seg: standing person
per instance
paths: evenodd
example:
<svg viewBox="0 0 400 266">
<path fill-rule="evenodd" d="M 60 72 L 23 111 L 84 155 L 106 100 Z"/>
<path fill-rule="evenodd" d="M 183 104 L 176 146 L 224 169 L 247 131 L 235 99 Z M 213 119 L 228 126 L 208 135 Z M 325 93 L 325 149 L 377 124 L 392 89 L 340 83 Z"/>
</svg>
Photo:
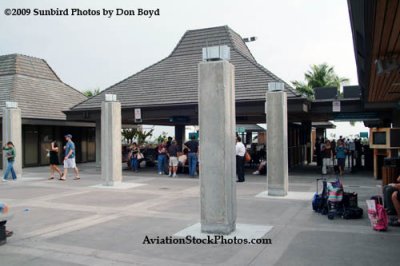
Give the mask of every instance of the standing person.
<svg viewBox="0 0 400 266">
<path fill-rule="evenodd" d="M 343 140 L 338 140 L 337 146 L 336 149 L 336 158 L 338 162 L 339 172 L 340 176 L 343 176 L 345 164 L 346 156 L 346 152 L 347 154 L 346 148 L 344 144 Z"/>
<path fill-rule="evenodd" d="M 164 170 L 164 165 L 166 160 L 167 152 L 166 148 L 165 141 L 162 141 L 158 147 L 157 149 L 158 153 L 158 174 L 161 175 L 163 174 Z"/>
<path fill-rule="evenodd" d="M 75 175 L 74 180 L 78 180 L 80 179 L 79 174 L 79 170 L 76 165 L 75 156 L 76 151 L 74 142 L 72 140 L 72 136 L 71 134 L 67 134 L 66 136 L 65 134 L 65 139 L 67 142 L 65 147 L 64 148 L 65 152 L 64 163 L 64 171 L 63 175 L 59 180 L 65 181 L 67 176 L 68 170 L 69 168 L 73 168 L 75 173 Z"/>
<path fill-rule="evenodd" d="M 6 169 L 2 180 L 3 182 L 7 181 L 9 174 L 11 173 L 13 181 L 14 180 L 18 179 L 17 178 L 15 171 L 13 166 L 14 166 L 15 161 L 16 153 L 14 145 L 10 140 L 3 148 L 4 152 L 5 150 L 5 155 L 7 159 L 8 164 Z"/>
<path fill-rule="evenodd" d="M 168 170 L 169 172 L 169 161 L 170 159 L 168 154 L 167 153 L 166 159 L 164 163 L 164 169 L 165 175 Z M 170 135 L 167 139 L 167 141 L 165 145 L 166 145 L 166 149 L 168 152 L 168 150 L 172 143 L 173 138 Z"/>
<path fill-rule="evenodd" d="M 357 169 L 361 169 L 362 165 L 361 167 L 361 162 L 362 150 L 361 139 L 356 139 L 355 142 L 355 151 L 356 163 L 356 167 Z"/>
<path fill-rule="evenodd" d="M 189 141 L 184 144 L 185 148 L 188 149 L 188 156 L 189 170 L 189 174 L 192 178 L 193 177 L 196 175 L 196 170 L 198 158 L 198 155 L 199 143 L 196 139 L 196 138 L 195 134 L 192 134 Z"/>
<path fill-rule="evenodd" d="M 322 162 L 321 149 L 321 141 L 319 137 L 317 137 L 316 140 L 315 147 L 315 151 L 317 159 L 317 166 L 322 166 Z"/>
<path fill-rule="evenodd" d="M 176 177 L 177 175 L 176 176 L 178 165 L 178 160 L 177 155 L 179 150 L 176 140 L 172 140 L 171 144 L 168 148 L 169 164 L 169 176 L 172 177 Z"/>
<path fill-rule="evenodd" d="M 58 145 L 54 139 L 51 143 L 51 149 L 49 150 L 48 151 L 50 155 L 50 175 L 49 180 L 51 180 L 55 178 L 54 176 L 55 170 L 60 176 L 60 180 L 63 176 L 63 174 L 61 171 L 58 167 L 59 163 L 59 155 L 58 157 L 59 150 Z"/>
<path fill-rule="evenodd" d="M 140 153 L 140 149 L 138 147 L 136 142 L 132 144 L 131 149 L 131 165 L 132 171 L 138 172 L 138 168 L 139 164 L 138 159 L 138 154 Z"/>
<path fill-rule="evenodd" d="M 245 180 L 245 170 L 244 172 L 245 157 L 246 149 L 244 145 L 241 141 L 241 137 L 237 136 L 236 143 L 236 148 L 235 146 L 236 154 L 236 173 L 238 178 L 237 182 L 244 182 Z"/>
<path fill-rule="evenodd" d="M 325 175 L 327 174 L 327 169 L 328 165 L 330 165 L 332 161 L 332 150 L 331 145 L 329 140 L 326 140 L 323 146 L 321 151 L 323 155 L 323 161 L 322 170 L 322 174 Z"/>
</svg>

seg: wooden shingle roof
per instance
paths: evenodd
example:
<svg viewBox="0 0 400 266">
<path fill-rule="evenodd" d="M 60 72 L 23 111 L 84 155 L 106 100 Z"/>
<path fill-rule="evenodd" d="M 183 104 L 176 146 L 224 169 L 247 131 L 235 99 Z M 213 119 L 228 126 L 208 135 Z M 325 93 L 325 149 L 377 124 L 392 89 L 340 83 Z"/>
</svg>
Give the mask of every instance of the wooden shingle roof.
<svg viewBox="0 0 400 266">
<path fill-rule="evenodd" d="M 162 60 L 110 87 L 100 94 L 85 101 L 72 108 L 72 111 L 91 110 L 99 109 L 106 93 L 116 94 L 123 108 L 138 107 L 147 107 L 165 105 L 197 104 L 198 100 L 198 64 L 202 59 L 202 48 L 207 46 L 228 45 L 231 49 L 231 62 L 235 67 L 236 101 L 264 101 L 268 82 L 284 82 L 257 62 L 240 36 L 227 26 L 218 27 L 187 31 L 169 56 Z M 295 97 L 301 97 L 285 82 L 285 88 L 288 94 L 288 98 Z"/>
<path fill-rule="evenodd" d="M 82 93 L 62 82 L 56 74 L 50 67 L 45 60 L 24 55 L 16 54 L 4 55 L 0 57 L 0 116 L 2 116 L 2 111 L 6 101 L 17 101 L 22 113 L 22 118 L 61 120 L 65 120 L 67 116 L 62 112 L 69 109 L 73 106 L 87 99 Z"/>
</svg>

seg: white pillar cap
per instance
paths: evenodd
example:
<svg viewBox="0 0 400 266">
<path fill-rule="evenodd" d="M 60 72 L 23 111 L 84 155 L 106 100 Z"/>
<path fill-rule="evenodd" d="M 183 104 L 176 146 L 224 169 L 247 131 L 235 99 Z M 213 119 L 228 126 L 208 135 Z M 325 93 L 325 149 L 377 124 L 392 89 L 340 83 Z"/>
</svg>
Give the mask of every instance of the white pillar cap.
<svg viewBox="0 0 400 266">
<path fill-rule="evenodd" d="M 105 101 L 117 101 L 117 95 L 115 94 L 105 94 Z"/>
<path fill-rule="evenodd" d="M 7 101 L 5 102 L 6 108 L 18 108 L 18 103 L 16 102 L 11 101 Z"/>
<path fill-rule="evenodd" d="M 268 85 L 268 90 L 269 92 L 278 91 L 283 91 L 284 89 L 284 83 L 282 82 L 269 82 Z"/>
</svg>

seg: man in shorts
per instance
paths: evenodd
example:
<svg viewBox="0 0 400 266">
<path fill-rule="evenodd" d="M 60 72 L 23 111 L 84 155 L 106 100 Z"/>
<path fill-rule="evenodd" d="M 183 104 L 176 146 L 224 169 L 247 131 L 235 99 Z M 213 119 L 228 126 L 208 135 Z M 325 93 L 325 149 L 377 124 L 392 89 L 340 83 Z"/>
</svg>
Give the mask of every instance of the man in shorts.
<svg viewBox="0 0 400 266">
<path fill-rule="evenodd" d="M 176 140 L 173 140 L 168 148 L 169 164 L 169 175 L 170 177 L 174 177 L 178 176 L 176 174 L 178 166 L 178 159 L 177 154 L 179 150 L 177 144 Z"/>
<path fill-rule="evenodd" d="M 59 180 L 65 181 L 67 176 L 68 170 L 69 168 L 73 168 L 75 173 L 75 177 L 74 180 L 78 180 L 80 179 L 79 175 L 79 171 L 77 167 L 76 168 L 75 155 L 75 146 L 74 142 L 72 142 L 72 134 L 68 134 L 64 136 L 66 141 L 67 141 L 66 145 L 64 148 L 65 152 L 64 163 L 64 173 L 61 179 Z"/>
</svg>

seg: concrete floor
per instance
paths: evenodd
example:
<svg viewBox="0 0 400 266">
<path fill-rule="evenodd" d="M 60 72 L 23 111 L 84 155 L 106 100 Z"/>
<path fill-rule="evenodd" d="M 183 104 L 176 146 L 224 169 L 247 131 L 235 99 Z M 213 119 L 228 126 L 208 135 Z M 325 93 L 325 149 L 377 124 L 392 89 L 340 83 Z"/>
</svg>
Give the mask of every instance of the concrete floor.
<svg viewBox="0 0 400 266">
<path fill-rule="evenodd" d="M 81 180 L 75 182 L 70 174 L 67 181 L 49 180 L 46 167 L 24 169 L 24 181 L 0 183 L 0 201 L 8 202 L 14 214 L 7 226 L 15 232 L 6 245 L 0 247 L 0 265 L 186 265 L 382 265 L 399 265 L 397 253 L 400 241 L 400 228 L 390 228 L 388 232 L 373 232 L 366 214 L 361 220 L 329 220 L 324 216 L 314 213 L 311 209 L 311 201 L 261 198 L 255 196 L 265 190 L 265 177 L 246 175 L 246 182 L 237 184 L 237 223 L 273 226 L 264 238 L 271 238 L 271 245 L 224 245 L 220 244 L 206 245 L 142 245 L 145 237 L 168 237 L 200 221 L 199 191 L 199 181 L 182 174 L 175 179 L 156 175 L 155 170 L 144 170 L 135 174 L 124 170 L 124 181 L 146 185 L 121 190 L 93 188 L 100 183 L 100 170 L 90 163 L 81 166 Z M 359 195 L 359 205 L 366 211 L 365 199 L 379 192 L 378 183 L 370 174 L 361 173 L 354 175 L 345 175 L 344 182 L 347 191 L 356 191 Z M 315 192 L 315 178 L 319 176 L 317 170 L 311 167 L 290 171 L 290 191 Z"/>
</svg>

